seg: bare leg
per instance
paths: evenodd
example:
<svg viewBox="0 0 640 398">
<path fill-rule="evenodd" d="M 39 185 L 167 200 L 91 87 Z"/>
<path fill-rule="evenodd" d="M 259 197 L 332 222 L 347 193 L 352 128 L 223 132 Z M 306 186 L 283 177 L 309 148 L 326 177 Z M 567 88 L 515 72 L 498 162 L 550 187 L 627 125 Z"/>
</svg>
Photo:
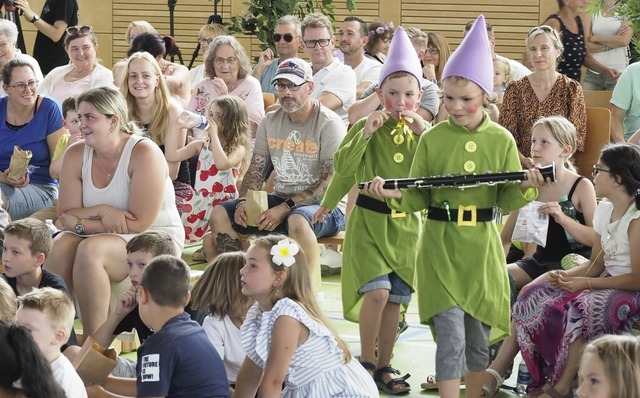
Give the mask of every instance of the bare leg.
<svg viewBox="0 0 640 398">
<path fill-rule="evenodd" d="M 582 350 L 586 342 L 582 337 L 569 344 L 569 347 L 566 366 L 562 375 L 553 387 L 557 392 L 564 396 L 568 395 L 570 393 L 573 382 L 577 374 Z M 547 394 L 541 394 L 541 398 L 551 397 Z M 547 388 L 546 385 L 543 390 Z"/>
<path fill-rule="evenodd" d="M 475 372 L 468 372 L 465 378 L 466 382 L 465 397 L 470 398 L 477 398 L 481 397 L 482 391 L 482 387 L 485 375 L 485 371 L 479 371 Z"/>
<path fill-rule="evenodd" d="M 321 291 L 321 273 L 319 247 L 317 241 L 317 239 L 307 220 L 304 216 L 297 214 L 293 214 L 288 219 L 288 233 L 290 237 L 294 239 L 299 243 L 305 254 L 309 267 L 309 271 L 313 290 L 316 294 Z"/>
<path fill-rule="evenodd" d="M 531 277 L 521 268 L 517 264 L 513 263 L 507 265 L 507 269 L 509 274 L 514 278 L 515 282 L 515 287 L 518 291 L 527 284 L 532 281 Z"/>
<path fill-rule="evenodd" d="M 509 366 L 515 358 L 519 350 L 516 334 L 515 323 L 512 319 L 511 324 L 511 333 L 503 342 L 494 361 L 490 364 L 489 368 L 494 370 L 503 377 L 507 371 Z M 484 372 L 483 376 L 485 385 L 495 388 L 499 388 L 496 384 L 496 378 L 489 374 Z"/>
<path fill-rule="evenodd" d="M 460 379 L 455 379 L 453 380 L 447 380 L 437 381 L 438 386 L 439 394 L 441 398 L 460 398 Z"/>
<path fill-rule="evenodd" d="M 207 256 L 209 262 L 213 261 L 219 253 L 233 251 L 242 249 L 238 233 L 233 228 L 225 207 L 219 206 L 215 206 L 213 209 L 209 222 L 210 222 L 211 231 L 210 238 L 203 241 L 203 248 Z"/>
<path fill-rule="evenodd" d="M 362 306 L 360 310 L 359 323 L 361 354 L 360 361 L 376 364 L 375 344 L 378 337 L 384 310 L 386 306 L 389 294 L 388 289 L 376 289 L 364 293 L 363 302 Z"/>
<path fill-rule="evenodd" d="M 91 335 L 107 320 L 111 291 L 111 282 L 120 282 L 127 277 L 127 270 L 125 242 L 121 237 L 110 235 L 98 235 L 86 239 L 79 245 L 76 254 L 76 263 L 73 270 L 73 278 L 76 288 L 76 295 L 81 312 L 84 335 Z"/>
<path fill-rule="evenodd" d="M 46 258 L 44 264 L 44 268 L 51 272 L 58 274 L 63 278 L 72 296 L 74 295 L 74 287 L 72 275 L 76 254 L 77 248 L 83 239 L 71 233 L 61 232 L 53 241 L 53 245 L 50 254 Z"/>
<path fill-rule="evenodd" d="M 379 368 L 390 365 L 396 338 L 400 316 L 400 305 L 396 303 L 387 302 L 384 307 L 378 334 L 378 352 L 377 367 Z M 387 382 L 397 376 L 392 374 L 385 374 L 382 381 Z"/>
</svg>

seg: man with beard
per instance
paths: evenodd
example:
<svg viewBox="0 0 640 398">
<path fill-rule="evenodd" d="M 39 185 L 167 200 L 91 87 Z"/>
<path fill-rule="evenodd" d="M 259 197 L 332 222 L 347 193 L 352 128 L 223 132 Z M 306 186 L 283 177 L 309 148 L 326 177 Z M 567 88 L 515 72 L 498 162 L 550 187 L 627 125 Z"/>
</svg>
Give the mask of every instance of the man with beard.
<svg viewBox="0 0 640 398">
<path fill-rule="evenodd" d="M 344 54 L 344 63 L 352 68 L 356 75 L 356 98 L 360 98 L 363 92 L 372 84 L 378 82 L 379 77 L 382 64 L 370 58 L 364 56 L 364 49 L 369 40 L 367 24 L 360 18 L 353 16 L 347 16 L 341 24 L 338 34 L 340 51 Z"/>
<path fill-rule="evenodd" d="M 276 94 L 281 106 L 276 110 L 267 114 L 258 127 L 252 159 L 239 191 L 240 199 L 225 201 L 214 207 L 210 221 L 214 246 L 205 248 L 210 262 L 218 253 L 242 250 L 240 235 L 266 235 L 272 233 L 286 234 L 295 239 L 305 253 L 315 291 L 320 291 L 320 263 L 317 238 L 335 235 L 344 228 L 345 200 L 321 222 L 312 225 L 311 221 L 334 173 L 333 156 L 346 133 L 345 125 L 336 114 L 312 97 L 314 84 L 311 66 L 305 61 L 298 58 L 291 58 L 280 63 L 272 82 L 276 89 Z M 268 194 L 268 209 L 255 217 L 248 218 L 245 197 L 248 190 L 260 191 L 273 169 L 274 173 L 274 194 Z"/>
</svg>

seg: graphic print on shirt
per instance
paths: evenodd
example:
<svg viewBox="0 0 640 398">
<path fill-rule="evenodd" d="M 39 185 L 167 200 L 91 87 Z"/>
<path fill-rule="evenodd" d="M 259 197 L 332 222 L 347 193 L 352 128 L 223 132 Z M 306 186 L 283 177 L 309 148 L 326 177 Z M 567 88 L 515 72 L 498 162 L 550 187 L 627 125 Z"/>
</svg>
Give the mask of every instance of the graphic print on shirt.
<svg viewBox="0 0 640 398">
<path fill-rule="evenodd" d="M 160 363 L 159 365 L 160 358 L 160 354 L 149 354 L 142 357 L 141 375 L 140 376 L 141 382 L 156 382 L 160 381 Z"/>
<path fill-rule="evenodd" d="M 304 158 L 307 157 L 314 161 L 317 157 L 317 144 L 313 144 L 302 142 L 300 131 L 292 130 L 284 141 L 278 140 L 269 142 L 270 149 L 282 149 L 282 157 L 274 156 L 272 160 L 276 174 L 278 177 L 278 182 L 276 185 L 276 191 L 280 190 L 277 185 L 295 186 L 295 185 L 306 188 L 315 183 L 315 177 L 310 173 Z"/>
</svg>

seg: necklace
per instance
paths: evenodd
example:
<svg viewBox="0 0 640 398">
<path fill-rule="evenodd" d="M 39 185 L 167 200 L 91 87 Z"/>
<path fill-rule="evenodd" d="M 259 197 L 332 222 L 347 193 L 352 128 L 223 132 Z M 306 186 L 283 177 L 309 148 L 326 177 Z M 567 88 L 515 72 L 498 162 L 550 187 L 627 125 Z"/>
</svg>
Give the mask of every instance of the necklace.
<svg viewBox="0 0 640 398">
<path fill-rule="evenodd" d="M 117 153 L 117 158 L 115 155 L 112 160 L 114 162 L 109 172 L 106 171 L 102 166 L 98 156 L 94 156 L 95 160 L 96 158 L 96 163 L 101 171 L 105 174 L 107 175 L 107 183 L 109 183 L 111 179 L 113 173 L 117 167 L 119 161 L 123 150 L 124 145 L 125 141 L 120 145 L 120 148 Z"/>
</svg>

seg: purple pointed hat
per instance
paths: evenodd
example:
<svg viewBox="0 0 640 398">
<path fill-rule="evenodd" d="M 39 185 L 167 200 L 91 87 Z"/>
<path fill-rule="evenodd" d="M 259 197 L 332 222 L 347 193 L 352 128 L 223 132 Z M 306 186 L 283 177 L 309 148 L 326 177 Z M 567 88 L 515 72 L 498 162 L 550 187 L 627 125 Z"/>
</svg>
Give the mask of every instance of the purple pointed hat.
<svg viewBox="0 0 640 398">
<path fill-rule="evenodd" d="M 442 80 L 451 76 L 456 76 L 465 78 L 477 84 L 485 93 L 489 94 L 493 92 L 493 61 L 484 16 L 480 15 L 464 38 L 459 46 L 450 57 L 445 66 L 443 71 Z"/>
<path fill-rule="evenodd" d="M 381 69 L 379 79 L 379 85 L 380 87 L 386 78 L 393 73 L 402 71 L 409 73 L 415 76 L 421 87 L 422 85 L 422 69 L 420 61 L 414 48 L 404 29 L 399 26 L 396 30 L 390 44 L 388 52 L 387 58 Z"/>
</svg>

